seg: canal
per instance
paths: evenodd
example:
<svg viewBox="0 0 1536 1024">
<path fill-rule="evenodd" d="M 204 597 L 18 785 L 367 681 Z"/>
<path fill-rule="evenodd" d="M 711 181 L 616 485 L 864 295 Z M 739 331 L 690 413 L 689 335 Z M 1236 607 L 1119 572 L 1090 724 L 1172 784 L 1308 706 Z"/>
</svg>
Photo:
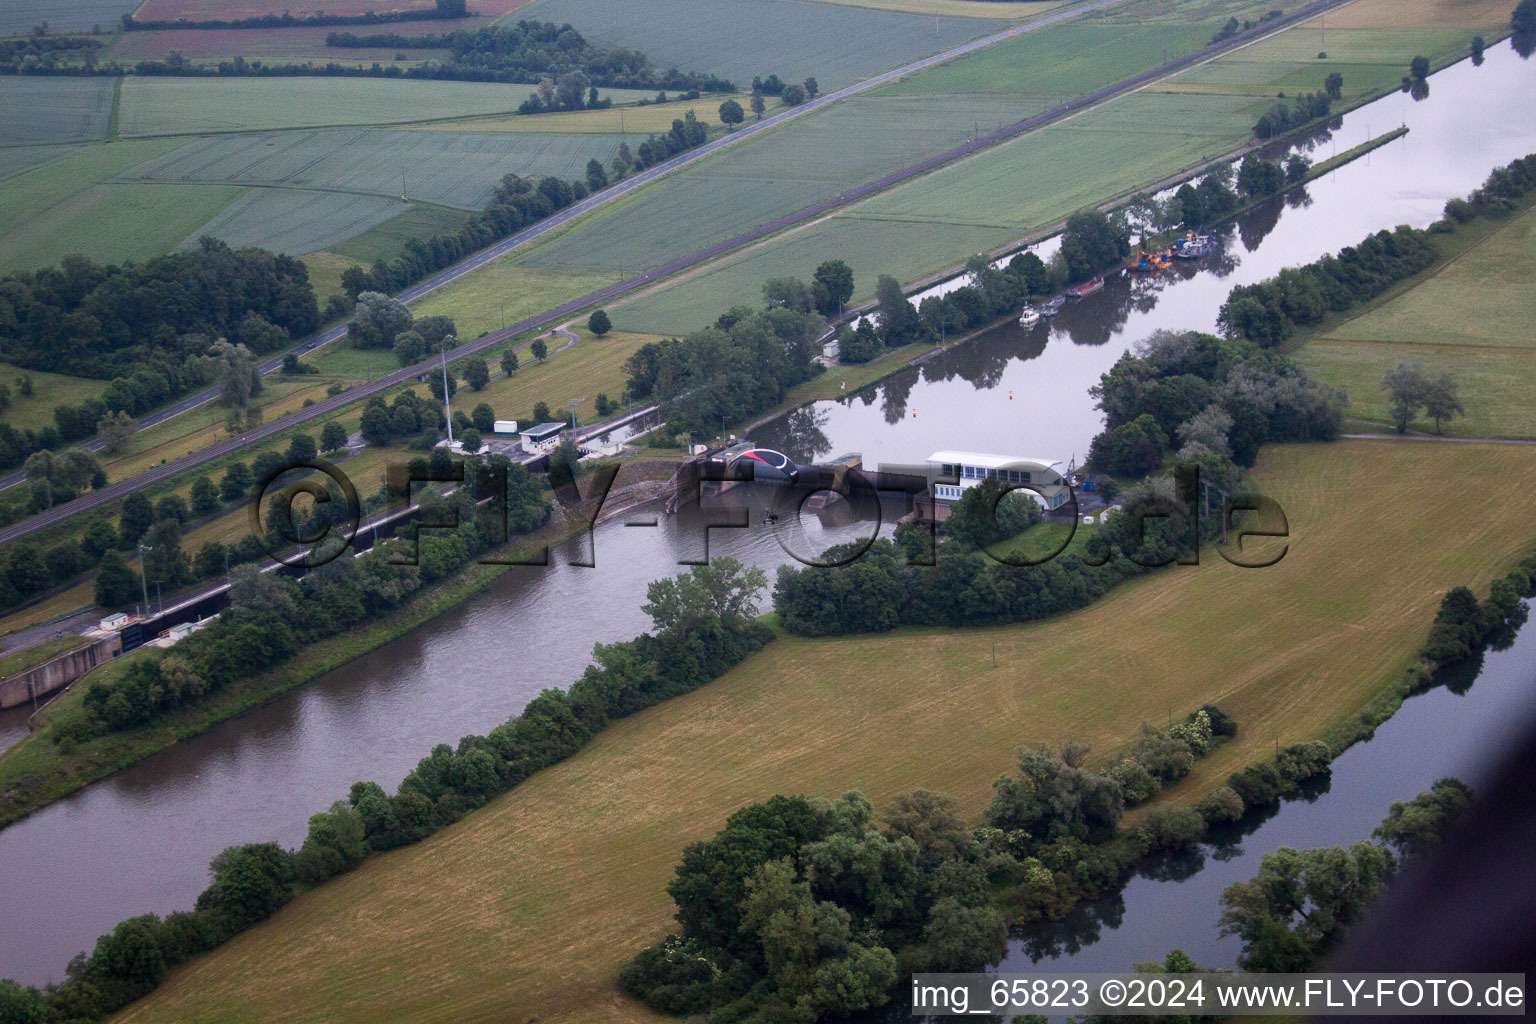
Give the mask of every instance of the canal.
<svg viewBox="0 0 1536 1024">
<path fill-rule="evenodd" d="M 67 960 L 123 917 L 188 908 L 206 882 L 208 859 L 229 844 L 269 840 L 296 845 L 311 814 L 344 796 L 352 780 L 373 779 L 389 789 L 435 744 L 492 729 L 546 687 L 568 685 L 588 662 L 593 644 L 631 637 L 649 625 L 641 610 L 647 582 L 682 571 L 680 560 L 701 558 L 706 516 L 679 515 L 640 528 L 620 519 L 596 529 L 590 569 L 570 565 L 585 541 L 564 545 L 547 568 L 517 567 L 472 599 L 406 636 L 262 707 L 151 757 L 0 832 L 0 861 L 10 865 L 12 882 L 0 907 L 0 976 L 35 984 L 61 979 Z M 1223 255 L 1154 279 L 1112 278 L 1101 293 L 1072 304 L 1054 321 L 1028 331 L 1010 323 L 939 354 L 863 392 L 799 409 L 754 432 L 753 439 L 804 460 L 862 451 L 866 466 L 918 461 L 941 447 L 1082 458 L 1100 421 L 1086 390 L 1134 342 L 1159 328 L 1213 328 L 1217 308 L 1233 285 L 1254 281 L 1402 222 L 1423 227 L 1438 216 L 1445 200 L 1476 188 L 1491 168 L 1536 149 L 1536 123 L 1524 111 L 1536 70 L 1501 44 L 1479 68 L 1465 62 L 1433 76 L 1427 101 L 1396 93 L 1344 117 L 1335 133 L 1340 150 L 1404 122 L 1410 134 L 1308 186 L 1306 194 L 1251 210 L 1225 233 Z M 790 560 L 773 527 L 761 525 L 761 508 L 749 507 L 752 528 L 708 530 L 709 550 L 771 569 Z M 1153 889 L 1142 904 L 1135 883 L 1121 895 L 1120 929 L 1098 928 L 1107 937 L 1150 913 L 1161 936 L 1186 934 L 1166 927 Z M 816 549 L 867 530 L 841 522 L 835 505 L 793 547 Z M 1424 787 L 1389 756 L 1372 769 L 1400 800 Z M 1386 812 L 1349 806 L 1338 812 L 1358 838 Z M 1123 948 L 1099 944 L 1116 961 L 1162 954 L 1136 941 Z M 1311 837 L 1304 821 L 1287 841 L 1308 844 L 1338 841 L 1330 830 Z M 1190 953 L 1231 959 L 1228 947 L 1191 940 Z M 1193 915 L 1207 931 L 1214 929 L 1215 903 Z M 1260 833 L 1243 842 L 1255 851 L 1270 841 Z M 1532 629 L 1522 640 L 1529 665 Z M 1477 684 L 1472 700 L 1496 688 Z M 1332 793 L 1313 806 L 1334 806 Z"/>
</svg>

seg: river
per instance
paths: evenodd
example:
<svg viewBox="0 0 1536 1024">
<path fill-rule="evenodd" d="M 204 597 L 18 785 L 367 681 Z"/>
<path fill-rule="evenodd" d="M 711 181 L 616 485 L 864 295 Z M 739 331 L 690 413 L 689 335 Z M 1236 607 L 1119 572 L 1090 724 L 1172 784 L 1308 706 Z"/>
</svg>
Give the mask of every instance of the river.
<svg viewBox="0 0 1536 1024">
<path fill-rule="evenodd" d="M 568 685 L 588 662 L 593 643 L 628 638 L 649 625 L 640 609 L 648 581 L 681 571 L 678 560 L 700 556 L 700 522 L 660 515 L 655 528 L 629 526 L 623 518 L 596 529 L 594 569 L 568 564 L 584 542 L 564 545 L 548 568 L 517 567 L 471 600 L 394 642 L 264 706 L 161 752 L 0 832 L 0 861 L 10 866 L 11 883 L 0 906 L 0 975 L 35 984 L 60 979 L 67 960 L 123 917 L 188 908 L 206 882 L 208 859 L 232 843 L 271 840 L 297 844 L 310 814 L 344 796 L 351 781 L 372 778 L 390 789 L 435 744 L 490 730 L 545 687 Z M 1069 305 L 1055 322 L 1027 331 L 1009 323 L 840 402 L 818 402 L 768 424 L 753 439 L 806 459 L 859 450 L 866 464 L 914 462 L 943 447 L 1082 457 L 1100 423 L 1085 390 L 1130 345 L 1156 328 L 1210 327 L 1228 289 L 1357 241 L 1370 231 L 1404 222 L 1424 226 L 1437 217 L 1446 199 L 1472 190 L 1492 167 L 1536 149 L 1536 124 L 1522 110 L 1536 70 L 1501 44 L 1476 69 L 1467 61 L 1433 76 L 1428 101 L 1397 93 L 1343 117 L 1335 134 L 1341 150 L 1405 122 L 1409 135 L 1308 186 L 1306 200 L 1276 200 L 1245 215 L 1227 233 L 1223 255 L 1154 279 L 1112 278 L 1100 294 Z M 790 559 L 754 506 L 751 530 L 710 530 L 710 554 L 726 553 L 770 569 Z M 797 546 L 813 550 L 857 532 L 836 524 L 836 509 Z M 1354 818 L 1352 836 L 1368 831 L 1382 812 Z M 1423 786 L 1413 782 L 1393 797 L 1410 797 Z"/>
</svg>

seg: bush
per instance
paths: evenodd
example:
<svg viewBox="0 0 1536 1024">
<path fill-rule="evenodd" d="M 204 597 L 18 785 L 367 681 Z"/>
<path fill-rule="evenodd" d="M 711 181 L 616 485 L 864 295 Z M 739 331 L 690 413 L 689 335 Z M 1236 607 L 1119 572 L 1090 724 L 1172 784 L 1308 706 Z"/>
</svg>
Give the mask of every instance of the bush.
<svg viewBox="0 0 1536 1024">
<path fill-rule="evenodd" d="M 1235 790 L 1229 786 L 1223 786 L 1204 797 L 1196 804 L 1196 809 L 1208 825 L 1235 822 L 1244 815 L 1244 802 Z"/>
<path fill-rule="evenodd" d="M 1138 831 L 1146 843 L 1150 852 L 1179 849 L 1199 841 L 1204 835 L 1206 822 L 1201 813 L 1192 808 L 1177 806 L 1161 806 L 1150 809 L 1145 815 Z"/>
</svg>

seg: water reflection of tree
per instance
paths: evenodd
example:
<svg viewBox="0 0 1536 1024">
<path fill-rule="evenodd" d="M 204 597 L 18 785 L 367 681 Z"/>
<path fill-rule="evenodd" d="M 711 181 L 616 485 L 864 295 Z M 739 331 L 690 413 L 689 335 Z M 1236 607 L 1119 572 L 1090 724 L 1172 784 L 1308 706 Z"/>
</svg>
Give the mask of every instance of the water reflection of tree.
<svg viewBox="0 0 1536 1024">
<path fill-rule="evenodd" d="M 1056 327 L 1065 330 L 1075 345 L 1097 347 L 1106 344 L 1124 328 L 1134 304 L 1135 296 L 1131 275 L 1120 274 L 1106 279 L 1103 290 L 1084 301 L 1069 302 L 1056 319 Z"/>
<path fill-rule="evenodd" d="M 1408 90 L 1411 97 L 1416 101 L 1422 101 L 1428 98 L 1430 94 L 1430 86 L 1427 79 L 1416 79 L 1411 84 Z"/>
<path fill-rule="evenodd" d="M 906 415 L 908 398 L 919 377 L 918 372 L 900 374 L 888 380 L 884 386 L 882 396 L 882 410 L 885 422 L 891 425 L 899 423 Z"/>
<path fill-rule="evenodd" d="M 1122 894 L 1117 892 L 1099 899 L 1080 903 L 1061 920 L 1034 923 L 1020 932 L 1017 950 L 1025 954 L 1034 964 L 1045 958 L 1078 954 L 1084 948 L 1098 941 L 1104 928 L 1115 930 L 1122 925 L 1126 908 Z"/>
<path fill-rule="evenodd" d="M 832 444 L 824 430 L 829 418 L 829 411 L 814 404 L 797 408 L 786 415 L 783 420 L 781 448 L 797 461 L 812 461 L 831 452 Z"/>
<path fill-rule="evenodd" d="M 1237 217 L 1237 224 L 1239 236 L 1246 250 L 1250 253 L 1256 251 L 1267 235 L 1276 228 L 1285 204 L 1283 200 L 1277 197 L 1259 204 Z"/>
<path fill-rule="evenodd" d="M 1536 33 L 1521 33 L 1511 36 L 1511 46 L 1522 59 L 1528 59 L 1536 49 Z"/>
</svg>

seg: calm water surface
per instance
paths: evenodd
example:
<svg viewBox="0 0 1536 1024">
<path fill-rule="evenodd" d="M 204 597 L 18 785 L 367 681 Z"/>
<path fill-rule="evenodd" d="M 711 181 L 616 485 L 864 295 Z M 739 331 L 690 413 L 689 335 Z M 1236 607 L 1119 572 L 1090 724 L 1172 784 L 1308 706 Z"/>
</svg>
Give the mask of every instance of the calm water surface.
<svg viewBox="0 0 1536 1024">
<path fill-rule="evenodd" d="M 33 984 L 60 979 L 67 959 L 125 916 L 188 908 L 205 883 L 208 859 L 233 842 L 301 840 L 308 816 L 344 795 L 352 780 L 373 778 L 390 789 L 435 744 L 486 731 L 518 712 L 541 688 L 567 686 L 588 662 L 593 643 L 629 638 L 649 625 L 640 609 L 648 581 L 681 571 L 678 559 L 699 556 L 699 524 L 662 516 L 656 529 L 611 523 L 596 531 L 596 569 L 570 567 L 570 545 L 548 569 L 517 568 L 465 605 L 342 669 L 147 760 L 0 832 L 0 862 L 16 866 L 0 908 L 0 974 Z M 867 466 L 920 460 L 941 447 L 1081 458 L 1101 422 L 1085 392 L 1128 346 L 1157 328 L 1213 327 L 1217 308 L 1233 285 L 1257 280 L 1398 223 L 1427 225 L 1450 197 L 1471 191 L 1491 168 L 1536 149 L 1536 123 L 1526 108 L 1536 70 L 1501 45 L 1479 69 L 1465 63 L 1434 76 L 1428 101 L 1395 94 L 1345 117 L 1336 132 L 1340 149 L 1406 121 L 1411 134 L 1310 186 L 1305 197 L 1268 203 L 1228 231 L 1223 256 L 1155 279 L 1114 278 L 1099 295 L 1070 305 L 1056 321 L 1027 331 L 1009 324 L 844 401 L 818 403 L 769 424 L 753 438 L 806 459 L 860 450 Z M 1410 797 L 1438 775 L 1376 741 L 1341 760 L 1330 795 L 1286 813 L 1242 844 L 1257 853 L 1283 842 L 1330 843 L 1367 833 L 1391 799 Z M 1214 939 L 1215 896 L 1183 917 L 1171 916 L 1192 883 L 1135 883 L 1100 915 L 1127 923 L 1101 927 L 1094 954 L 1115 965 L 1163 953 L 1170 935 L 1209 963 L 1230 962 L 1231 948 Z M 1446 734 L 1490 690 L 1485 678 L 1467 699 L 1438 694 L 1411 702 L 1402 714 L 1429 715 L 1438 755 L 1461 749 Z M 770 528 L 711 531 L 711 549 L 769 568 L 789 559 Z M 1362 805 L 1339 798 L 1355 758 L 1364 774 L 1392 784 Z M 1194 878 L 1211 887 L 1251 873 L 1251 864 L 1212 860 Z M 859 531 L 813 521 L 802 543 L 813 550 Z M 8 714 L 0 718 L 0 741 L 18 726 Z M 1156 922 L 1154 943 L 1131 925 Z M 1532 629 L 1520 647 L 1530 662 Z"/>
</svg>

